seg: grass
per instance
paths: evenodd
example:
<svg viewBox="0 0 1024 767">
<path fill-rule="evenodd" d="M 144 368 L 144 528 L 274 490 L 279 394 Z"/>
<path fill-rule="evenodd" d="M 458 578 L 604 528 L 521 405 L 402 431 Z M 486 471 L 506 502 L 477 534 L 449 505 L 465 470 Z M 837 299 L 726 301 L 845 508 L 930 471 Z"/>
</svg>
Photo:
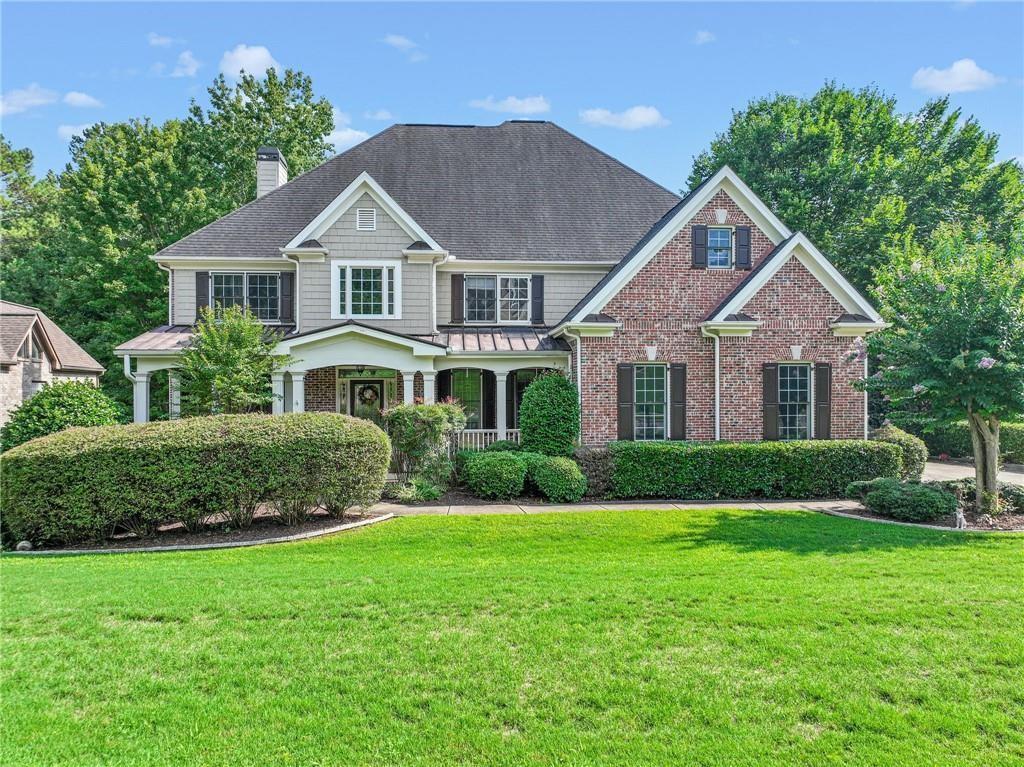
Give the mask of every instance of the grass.
<svg viewBox="0 0 1024 767">
<path fill-rule="evenodd" d="M 797 512 L 666 511 L 490 517 L 405 518 L 330 539 L 241 550 L 0 561 L 3 594 L 0 725 L 0 763 L 7 765 L 328 765 L 567 764 L 848 765 L 1011 764 L 1024 758 L 1024 538 L 911 529 Z"/>
</svg>

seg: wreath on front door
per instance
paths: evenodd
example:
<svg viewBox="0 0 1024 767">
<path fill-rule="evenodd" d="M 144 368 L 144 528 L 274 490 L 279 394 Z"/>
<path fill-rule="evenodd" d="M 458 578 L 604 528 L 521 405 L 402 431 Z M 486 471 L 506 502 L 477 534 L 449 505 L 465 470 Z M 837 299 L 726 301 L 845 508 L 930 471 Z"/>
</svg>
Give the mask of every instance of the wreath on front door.
<svg viewBox="0 0 1024 767">
<path fill-rule="evenodd" d="M 376 387 L 369 385 L 365 385 L 358 388 L 357 393 L 357 398 L 360 404 L 366 406 L 371 406 L 376 405 L 379 397 Z"/>
</svg>

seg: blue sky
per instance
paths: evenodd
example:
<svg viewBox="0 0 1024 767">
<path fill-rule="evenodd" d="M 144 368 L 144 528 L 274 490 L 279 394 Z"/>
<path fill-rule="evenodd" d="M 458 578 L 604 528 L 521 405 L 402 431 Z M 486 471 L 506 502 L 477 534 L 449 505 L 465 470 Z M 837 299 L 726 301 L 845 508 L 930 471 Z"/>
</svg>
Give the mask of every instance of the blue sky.
<svg viewBox="0 0 1024 767">
<path fill-rule="evenodd" d="M 338 144 L 344 147 L 397 121 L 494 124 L 506 119 L 551 119 L 672 189 L 684 187 L 692 159 L 748 100 L 775 92 L 810 95 L 828 78 L 852 86 L 875 84 L 897 97 L 900 108 L 911 112 L 935 95 L 951 92 L 953 103 L 1001 136 L 1000 159 L 1024 156 L 1024 3 L 782 4 L 376 4 L 5 4 L 2 9 L 2 130 L 12 143 L 34 150 L 38 172 L 66 164 L 68 136 L 90 123 L 148 116 L 157 121 L 184 114 L 190 97 L 204 97 L 205 87 L 220 70 L 259 69 L 273 62 L 311 74 L 317 93 L 328 97 L 339 111 Z"/>
</svg>

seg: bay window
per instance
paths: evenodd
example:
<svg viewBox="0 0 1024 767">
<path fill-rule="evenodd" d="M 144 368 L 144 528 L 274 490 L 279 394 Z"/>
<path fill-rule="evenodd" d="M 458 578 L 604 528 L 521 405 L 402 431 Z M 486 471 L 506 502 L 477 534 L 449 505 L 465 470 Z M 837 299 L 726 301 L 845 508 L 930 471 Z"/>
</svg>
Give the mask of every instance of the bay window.
<svg viewBox="0 0 1024 767">
<path fill-rule="evenodd" d="M 332 319 L 400 319 L 401 291 L 401 261 L 358 261 L 350 262 L 332 261 L 331 287 L 332 291 Z"/>
</svg>

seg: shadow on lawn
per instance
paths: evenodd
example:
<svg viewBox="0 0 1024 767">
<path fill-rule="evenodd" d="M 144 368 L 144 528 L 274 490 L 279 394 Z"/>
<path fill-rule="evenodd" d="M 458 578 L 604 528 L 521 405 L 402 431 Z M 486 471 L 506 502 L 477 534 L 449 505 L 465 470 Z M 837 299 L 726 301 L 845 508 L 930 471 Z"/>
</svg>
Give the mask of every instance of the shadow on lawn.
<svg viewBox="0 0 1024 767">
<path fill-rule="evenodd" d="M 994 542 L 991 536 L 929 530 L 840 518 L 809 512 L 787 512 L 765 511 L 750 513 L 737 513 L 722 511 L 710 517 L 708 524 L 662 537 L 660 543 L 678 545 L 683 548 L 727 545 L 741 551 L 783 551 L 798 554 L 839 554 L 869 551 L 960 546 L 984 546 Z"/>
</svg>

